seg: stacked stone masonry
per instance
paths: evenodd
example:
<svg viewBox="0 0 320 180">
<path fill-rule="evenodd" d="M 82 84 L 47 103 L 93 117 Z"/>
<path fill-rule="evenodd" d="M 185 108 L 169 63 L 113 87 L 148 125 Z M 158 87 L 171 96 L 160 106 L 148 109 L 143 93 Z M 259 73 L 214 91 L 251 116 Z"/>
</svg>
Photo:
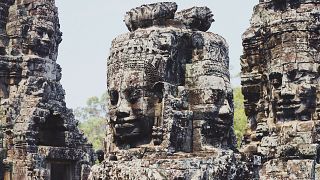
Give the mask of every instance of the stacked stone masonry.
<svg viewBox="0 0 320 180">
<path fill-rule="evenodd" d="M 58 52 L 58 46 L 61 41 L 61 34 L 57 10 L 54 0 L 0 0 L 0 7 L 0 113 L 0 179 L 10 180 L 59 179 L 72 180 L 87 179 L 93 159 L 93 152 L 82 133 L 77 128 L 78 122 L 74 118 L 71 110 L 67 108 L 64 98 L 65 93 L 60 83 L 61 75 L 61 67 L 56 63 Z"/>
<path fill-rule="evenodd" d="M 320 103 L 319 69 L 320 61 L 320 0 L 260 0 L 259 4 L 254 9 L 254 13 L 251 20 L 251 26 L 243 35 L 244 53 L 241 60 L 242 72 L 242 90 L 245 100 L 245 110 L 249 123 L 249 128 L 245 136 L 241 150 L 246 156 L 250 162 L 255 179 L 320 179 L 319 151 Z"/>
<path fill-rule="evenodd" d="M 248 128 L 241 146 L 238 151 L 233 128 L 233 97 L 230 82 L 228 48 L 226 41 L 221 36 L 207 31 L 214 20 L 211 10 L 206 7 L 195 7 L 177 12 L 177 3 L 169 2 L 149 4 L 132 9 L 125 14 L 124 22 L 130 32 L 121 35 L 113 40 L 108 60 L 107 83 L 109 96 L 107 125 L 105 142 L 104 159 L 99 151 L 99 163 L 90 169 L 94 158 L 90 144 L 79 130 L 71 110 L 66 107 L 63 88 L 60 83 L 61 75 L 61 67 L 56 63 L 61 35 L 57 11 L 54 0 L 1 0 L 0 6 L 0 180 L 75 179 L 105 180 L 114 179 L 172 179 L 176 180 L 215 179 L 320 179 L 319 145 L 320 141 L 320 56 L 319 52 L 320 32 L 320 0 L 262 0 L 255 6 L 250 28 L 243 34 L 243 43 L 244 51 L 241 61 L 242 71 L 241 76 L 242 90 L 245 100 L 245 112 L 248 118 Z"/>
<path fill-rule="evenodd" d="M 121 35 L 113 40 L 108 61 L 107 84 L 110 100 L 108 105 L 109 115 L 107 122 L 107 135 L 105 143 L 105 161 L 93 167 L 90 179 L 223 179 L 243 179 L 249 176 L 249 172 L 244 162 L 241 161 L 242 156 L 236 152 L 236 141 L 233 128 L 233 97 L 230 82 L 229 69 L 228 46 L 223 37 L 207 31 L 213 21 L 213 15 L 208 7 L 195 7 L 178 12 L 176 3 L 165 2 L 145 5 L 132 9 L 125 16 L 125 22 L 130 32 Z"/>
</svg>

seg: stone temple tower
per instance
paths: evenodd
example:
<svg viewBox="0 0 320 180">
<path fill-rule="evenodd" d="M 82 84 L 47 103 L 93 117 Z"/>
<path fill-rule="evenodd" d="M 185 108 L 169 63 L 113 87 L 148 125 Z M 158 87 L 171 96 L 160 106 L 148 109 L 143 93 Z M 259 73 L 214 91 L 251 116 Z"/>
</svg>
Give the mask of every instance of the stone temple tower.
<svg viewBox="0 0 320 180">
<path fill-rule="evenodd" d="M 60 83 L 61 75 L 61 67 L 56 63 L 58 52 L 58 46 L 61 41 L 61 34 L 59 27 L 58 15 L 54 0 L 1 0 L 0 5 L 0 109 L 1 114 L 0 119 L 0 179 L 11 180 L 48 179 L 63 179 L 67 180 L 86 179 L 93 159 L 91 147 L 77 127 L 78 122 L 74 118 L 71 110 L 67 108 L 64 98 L 64 91 Z"/>
<path fill-rule="evenodd" d="M 254 9 L 254 13 L 251 20 L 251 26 L 243 35 L 244 54 L 242 58 L 242 89 L 245 99 L 245 110 L 248 117 L 250 128 L 245 137 L 242 151 L 248 155 L 251 160 L 255 178 L 260 179 L 320 179 L 319 152 L 320 130 L 320 86 L 319 82 L 320 48 L 320 0 L 260 0 L 259 4 Z"/>
<path fill-rule="evenodd" d="M 125 22 L 130 32 L 121 35 L 113 40 L 110 55 L 108 59 L 107 85 L 109 94 L 109 117 L 107 121 L 107 135 L 105 143 L 105 161 L 101 164 L 92 168 L 91 179 L 236 179 L 243 178 L 246 174 L 246 166 L 240 162 L 240 156 L 234 151 L 236 144 L 233 128 L 233 100 L 229 77 L 229 68 L 228 47 L 226 42 L 221 36 L 207 31 L 213 21 L 213 15 L 208 7 L 195 7 L 178 12 L 176 3 L 168 2 L 144 5 L 130 10 L 125 16 Z"/>
</svg>

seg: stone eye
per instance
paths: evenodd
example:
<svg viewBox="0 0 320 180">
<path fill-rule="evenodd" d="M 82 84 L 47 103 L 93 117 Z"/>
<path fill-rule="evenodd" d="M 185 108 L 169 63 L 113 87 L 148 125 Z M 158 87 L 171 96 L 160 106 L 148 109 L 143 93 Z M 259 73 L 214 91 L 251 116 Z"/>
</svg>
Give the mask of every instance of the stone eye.
<svg viewBox="0 0 320 180">
<path fill-rule="evenodd" d="M 288 76 L 289 80 L 295 80 L 297 76 L 297 71 L 295 70 L 290 71 L 288 72 Z"/>
<path fill-rule="evenodd" d="M 271 73 L 269 76 L 269 79 L 272 85 L 276 88 L 280 87 L 282 84 L 282 74 L 277 72 L 273 72 L 275 73 Z"/>
<path fill-rule="evenodd" d="M 140 97 L 141 93 L 142 92 L 138 89 L 134 88 L 129 88 L 125 90 L 125 93 L 127 101 L 132 104 L 136 103 Z"/>
<path fill-rule="evenodd" d="M 53 35 L 53 33 L 52 32 L 48 32 L 48 36 L 50 40 L 51 39 Z"/>
<path fill-rule="evenodd" d="M 118 91 L 114 90 L 111 90 L 109 93 L 111 105 L 114 105 L 112 106 L 117 105 L 119 97 L 119 95 Z"/>
<path fill-rule="evenodd" d="M 217 89 L 212 91 L 212 95 L 211 95 L 214 100 L 215 103 L 220 104 L 224 101 L 225 97 L 225 92 L 223 90 Z"/>
<path fill-rule="evenodd" d="M 44 33 L 42 29 L 38 28 L 37 27 L 36 31 L 39 36 L 43 36 L 43 32 Z"/>
</svg>

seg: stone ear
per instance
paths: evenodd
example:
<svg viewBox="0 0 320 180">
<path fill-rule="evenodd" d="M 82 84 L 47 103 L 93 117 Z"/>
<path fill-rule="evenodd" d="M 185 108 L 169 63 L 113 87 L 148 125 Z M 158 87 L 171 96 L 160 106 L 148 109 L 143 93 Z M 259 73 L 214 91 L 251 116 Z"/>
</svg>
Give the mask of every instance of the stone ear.
<svg viewBox="0 0 320 180">
<path fill-rule="evenodd" d="M 157 98 L 159 99 L 159 103 L 161 103 L 163 98 L 164 90 L 164 83 L 162 82 L 157 82 L 153 85 L 152 90 Z"/>
</svg>

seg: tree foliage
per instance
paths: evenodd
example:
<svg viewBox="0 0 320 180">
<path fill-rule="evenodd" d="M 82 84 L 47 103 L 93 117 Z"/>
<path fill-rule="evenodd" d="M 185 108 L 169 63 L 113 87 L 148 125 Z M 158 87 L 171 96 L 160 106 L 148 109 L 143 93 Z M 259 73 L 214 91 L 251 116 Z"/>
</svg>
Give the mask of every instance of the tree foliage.
<svg viewBox="0 0 320 180">
<path fill-rule="evenodd" d="M 80 121 L 80 125 L 79 127 L 83 132 L 88 139 L 89 142 L 92 143 L 94 149 L 96 150 L 103 149 L 103 145 L 105 132 L 106 128 L 106 109 L 107 95 L 105 92 L 100 98 L 96 97 L 96 96 L 88 98 L 87 102 L 85 107 L 82 107 L 76 108 L 74 113 L 76 118 Z"/>
<path fill-rule="evenodd" d="M 238 145 L 239 146 L 243 137 L 243 135 L 247 126 L 247 118 L 245 114 L 244 107 L 244 98 L 242 94 L 241 89 L 242 88 L 238 87 L 233 89 L 234 101 L 234 108 L 235 106 L 234 113 L 234 125 L 235 133 L 237 137 Z"/>
<path fill-rule="evenodd" d="M 79 127 L 83 132 L 88 139 L 88 141 L 92 144 L 94 149 L 97 150 L 103 149 L 103 145 L 105 130 L 106 127 L 105 122 L 106 124 L 105 119 L 97 118 L 91 118 L 83 122 L 81 122 Z"/>
<path fill-rule="evenodd" d="M 79 107 L 75 109 L 74 113 L 76 118 L 81 122 L 88 121 L 89 119 L 96 118 L 103 119 L 101 118 L 106 118 L 106 107 L 107 97 L 107 93 L 103 93 L 100 98 L 95 96 L 88 98 L 85 107 Z"/>
</svg>

